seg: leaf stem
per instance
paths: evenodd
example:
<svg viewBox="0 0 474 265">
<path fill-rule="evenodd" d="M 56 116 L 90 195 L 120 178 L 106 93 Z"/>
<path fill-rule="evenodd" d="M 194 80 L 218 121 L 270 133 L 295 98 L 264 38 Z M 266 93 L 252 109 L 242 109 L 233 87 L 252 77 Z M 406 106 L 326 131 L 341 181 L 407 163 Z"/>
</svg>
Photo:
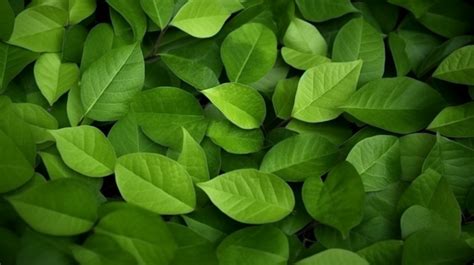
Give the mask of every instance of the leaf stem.
<svg viewBox="0 0 474 265">
<path fill-rule="evenodd" d="M 159 57 L 157 54 L 159 50 L 161 43 L 162 40 L 168 28 L 168 25 L 161 30 L 161 31 L 157 39 L 150 52 L 145 58 L 147 62 L 152 62 L 156 61 Z"/>
</svg>

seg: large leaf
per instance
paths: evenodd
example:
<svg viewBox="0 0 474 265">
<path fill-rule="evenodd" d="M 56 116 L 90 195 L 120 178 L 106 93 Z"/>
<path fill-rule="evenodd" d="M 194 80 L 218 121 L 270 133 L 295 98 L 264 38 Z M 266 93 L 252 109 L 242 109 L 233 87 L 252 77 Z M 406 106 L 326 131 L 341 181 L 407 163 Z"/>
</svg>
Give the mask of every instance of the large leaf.
<svg viewBox="0 0 474 265">
<path fill-rule="evenodd" d="M 226 8 L 225 8 L 220 0 L 189 0 L 179 10 L 171 22 L 172 25 L 197 38 L 206 38 L 211 37 L 218 33 L 227 19 L 232 13 Z"/>
<path fill-rule="evenodd" d="M 36 52 L 57 52 L 61 51 L 64 32 L 65 32 L 64 26 L 66 26 L 68 18 L 68 14 L 65 10 L 52 6 L 46 5 L 42 5 L 24 9 L 15 19 L 14 28 L 9 40 L 9 43 Z"/>
<path fill-rule="evenodd" d="M 184 127 L 199 143 L 202 139 L 206 131 L 207 123 L 202 108 L 197 100 L 189 93 L 178 88 L 168 87 L 160 87 L 144 91 L 135 98 L 131 105 L 131 109 L 135 113 L 138 124 L 142 127 L 144 133 L 154 141 L 162 145 L 172 147 L 178 150 L 181 144 L 181 137 L 176 137 L 176 135 L 181 135 L 181 127 Z"/>
<path fill-rule="evenodd" d="M 76 235 L 87 231 L 92 228 L 97 217 L 98 202 L 96 195 L 91 188 L 79 181 L 71 179 L 60 179 L 47 182 L 31 188 L 21 193 L 8 197 L 7 198 L 24 221 L 36 230 L 43 233 L 59 236 Z"/>
<path fill-rule="evenodd" d="M 320 22 L 328 20 L 342 16 L 348 13 L 355 12 L 358 10 L 353 6 L 349 0 L 321 0 L 317 1 L 311 0 L 295 0 L 298 6 L 305 19 L 309 20 L 313 22 Z"/>
<path fill-rule="evenodd" d="M 213 203 L 223 212 L 232 218 L 240 222 L 251 224 L 258 224 L 274 222 L 280 220 L 289 214 L 293 209 L 295 202 L 294 196 L 292 190 L 283 180 L 272 174 L 262 172 L 252 169 L 243 169 L 226 173 L 215 178 L 207 182 L 197 184 L 210 198 Z"/>
<path fill-rule="evenodd" d="M 131 27 L 133 31 L 135 41 L 141 41 L 146 33 L 147 27 L 147 21 L 146 16 L 140 4 L 140 1 L 134 0 L 106 0 L 108 4 L 122 16 L 127 22 Z"/>
<path fill-rule="evenodd" d="M 434 119 L 428 127 L 429 130 L 435 131 L 445 136 L 452 137 L 474 137 L 474 102 L 470 102 L 462 105 L 457 106 L 447 107 L 440 112 Z"/>
<path fill-rule="evenodd" d="M 29 64 L 35 60 L 38 56 L 38 54 L 18 47 L 13 46 L 0 42 L 0 92 L 3 92 L 7 87 L 10 82 L 14 78 Z"/>
<path fill-rule="evenodd" d="M 373 126 L 389 131 L 397 133 L 411 133 L 425 128 L 434 117 L 441 109 L 444 104 L 444 100 L 439 93 L 423 82 L 407 77 L 399 77 L 397 78 L 386 78 L 372 81 L 368 83 L 351 96 L 345 105 L 341 107 L 348 113 L 360 120 Z"/>
<path fill-rule="evenodd" d="M 226 237 L 220 244 L 217 249 L 217 254 L 220 264 L 233 265 L 253 265 L 257 264 L 278 265 L 288 264 L 287 263 L 289 256 L 289 247 L 288 240 L 283 232 L 276 228 L 271 226 L 261 226 L 257 227 L 250 227 L 239 230 Z"/>
<path fill-rule="evenodd" d="M 51 53 L 47 53 L 40 56 L 36 62 L 34 69 L 35 79 L 38 86 L 42 93 L 48 101 L 51 106 L 65 93 L 74 86 L 78 86 L 79 77 L 80 73 L 79 68 L 75 63 L 61 63 L 61 59 L 58 54 Z"/>
<path fill-rule="evenodd" d="M 270 71 L 275 63 L 277 56 L 277 40 L 275 34 L 268 28 L 262 24 L 256 23 L 249 23 L 242 26 L 229 34 L 222 43 L 221 50 L 221 55 L 226 71 L 228 78 L 232 81 L 247 84 L 257 81 Z"/>
<path fill-rule="evenodd" d="M 103 177 L 111 174 L 114 168 L 116 159 L 115 152 L 112 145 L 101 131 L 93 126 L 83 126 L 59 129 L 50 131 L 56 141 L 57 147 L 62 158 L 68 167 L 84 175 L 92 177 Z"/>
<path fill-rule="evenodd" d="M 121 47 L 110 51 L 93 63 L 84 73 L 81 80 L 81 98 L 86 116 L 94 120 L 107 121 L 116 120 L 123 116 L 127 113 L 129 103 L 133 98 L 142 88 L 144 81 L 144 62 L 139 43 Z"/>
<path fill-rule="evenodd" d="M 385 63 L 385 49 L 382 34 L 374 28 L 362 18 L 355 18 L 347 23 L 339 32 L 335 38 L 332 56 L 333 61 L 351 61 L 359 59 L 363 61 L 359 79 L 359 84 L 362 85 L 372 80 L 380 78 L 383 76 Z"/>
<path fill-rule="evenodd" d="M 140 3 L 144 11 L 153 22 L 161 29 L 167 26 L 173 14 L 174 0 L 140 0 Z"/>
<path fill-rule="evenodd" d="M 400 158 L 400 147 L 398 138 L 394 136 L 380 135 L 368 138 L 361 141 L 354 146 L 346 158 L 357 170 L 361 177 L 366 191 L 380 191 L 399 180 L 401 171 Z"/>
<path fill-rule="evenodd" d="M 146 211 L 130 207 L 117 210 L 108 214 L 103 217 L 95 228 L 95 232 L 99 234 L 106 235 L 112 238 L 119 244 L 121 248 L 128 252 L 137 260 L 139 265 L 166 265 L 173 259 L 177 246 L 173 237 L 165 222 L 159 216 Z"/>
<path fill-rule="evenodd" d="M 251 87 L 237 83 L 226 83 L 213 88 L 208 89 L 201 91 L 222 113 L 227 119 L 242 129 L 252 129 L 259 128 L 261 124 L 262 124 L 266 114 L 265 102 L 262 96 L 256 90 Z"/>
<path fill-rule="evenodd" d="M 337 147 L 325 138 L 315 134 L 303 134 L 289 138 L 278 143 L 268 151 L 263 159 L 260 170 L 275 174 L 288 181 L 302 181 L 309 177 L 319 177 L 326 173 L 332 167 L 336 164 L 338 157 L 338 152 Z"/>
<path fill-rule="evenodd" d="M 346 250 L 340 249 L 329 249 L 313 255 L 299 261 L 294 264 L 297 265 L 311 265 L 315 264 L 328 265 L 338 265 L 342 264 L 361 265 L 369 265 L 369 263 L 363 258 L 357 254 Z"/>
<path fill-rule="evenodd" d="M 173 160 L 162 155 L 150 153 L 136 153 L 123 156 L 118 159 L 115 169 L 115 175 L 118 187 L 122 196 L 126 201 L 139 206 L 156 213 L 161 214 L 183 214 L 193 211 L 196 203 L 195 193 L 191 176 L 186 171 L 183 167 Z"/>
<path fill-rule="evenodd" d="M 441 63 L 433 74 L 434 77 L 440 79 L 450 82 L 454 83 L 470 85 L 474 85 L 474 63 L 471 59 L 474 55 L 474 45 L 470 45 L 456 50 L 452 53 L 445 59 Z"/>
<path fill-rule="evenodd" d="M 222 120 L 218 121 L 211 121 L 209 124 L 206 135 L 217 145 L 221 147 L 226 151 L 230 153 L 237 154 L 246 154 L 258 152 L 262 149 L 264 142 L 264 136 L 262 130 L 259 129 L 247 130 L 242 129 L 232 124 L 226 120 Z"/>
<path fill-rule="evenodd" d="M 339 116 L 343 111 L 337 108 L 345 103 L 356 89 L 357 84 L 362 64 L 362 61 L 356 61 L 345 63 L 326 63 L 307 70 L 300 79 L 296 95 L 292 116 L 297 119 L 308 122 L 321 122 L 334 119 Z"/>
<path fill-rule="evenodd" d="M 318 177 L 307 178 L 303 187 L 302 194 L 305 207 L 310 215 L 316 220 L 322 223 L 333 227 L 337 229 L 342 233 L 343 237 L 347 237 L 350 230 L 356 226 L 362 221 L 364 201 L 365 197 L 364 188 L 360 177 L 355 168 L 349 162 L 343 162 L 330 171 L 324 182 Z"/>
</svg>

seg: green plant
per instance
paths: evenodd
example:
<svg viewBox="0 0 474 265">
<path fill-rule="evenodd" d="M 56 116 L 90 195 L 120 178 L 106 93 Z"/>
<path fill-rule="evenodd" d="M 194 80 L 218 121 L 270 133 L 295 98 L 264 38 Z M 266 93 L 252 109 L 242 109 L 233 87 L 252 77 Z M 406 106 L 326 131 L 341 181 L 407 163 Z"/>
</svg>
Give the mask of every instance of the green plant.
<svg viewBox="0 0 474 265">
<path fill-rule="evenodd" d="M 169 265 L 365 265 L 369 264 L 438 265 L 464 265 L 474 260 L 474 4 L 467 0 L 7 0 L 0 0 L 0 264 L 5 265 Z"/>
</svg>

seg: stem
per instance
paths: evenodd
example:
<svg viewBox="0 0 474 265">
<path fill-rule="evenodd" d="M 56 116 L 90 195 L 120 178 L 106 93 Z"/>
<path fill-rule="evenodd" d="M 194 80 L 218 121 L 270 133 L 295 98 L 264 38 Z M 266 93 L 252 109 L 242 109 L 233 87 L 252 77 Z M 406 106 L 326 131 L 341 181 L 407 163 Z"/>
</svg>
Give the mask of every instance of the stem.
<svg viewBox="0 0 474 265">
<path fill-rule="evenodd" d="M 161 30 L 161 31 L 157 39 L 150 52 L 146 57 L 147 62 L 153 62 L 158 58 L 157 53 L 161 44 L 161 42 L 168 28 L 168 25 Z"/>
</svg>

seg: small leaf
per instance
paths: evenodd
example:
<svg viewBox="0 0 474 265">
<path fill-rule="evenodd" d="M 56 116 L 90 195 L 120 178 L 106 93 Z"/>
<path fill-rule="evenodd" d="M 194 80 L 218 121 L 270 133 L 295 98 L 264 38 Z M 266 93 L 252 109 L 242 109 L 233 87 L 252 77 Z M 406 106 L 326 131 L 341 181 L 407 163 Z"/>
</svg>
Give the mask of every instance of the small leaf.
<svg viewBox="0 0 474 265">
<path fill-rule="evenodd" d="M 80 126 L 50 131 L 56 141 L 57 147 L 62 158 L 66 164 L 72 169 L 84 175 L 91 177 L 103 177 L 111 174 L 114 168 L 116 159 L 115 152 L 111 144 L 102 132 L 95 127 L 89 126 Z"/>
<path fill-rule="evenodd" d="M 196 197 L 191 176 L 186 171 L 183 167 L 173 160 L 159 154 L 145 153 L 136 153 L 123 156 L 118 159 L 115 171 L 116 181 L 121 194 L 126 201 L 133 204 L 159 214 L 183 214 L 193 211 L 196 203 Z"/>
<path fill-rule="evenodd" d="M 194 37 L 199 38 L 208 38 L 213 36 L 218 33 L 227 19 L 231 14 L 231 12 L 223 6 L 220 0 L 188 0 L 179 10 L 173 19 L 171 24 Z"/>
<path fill-rule="evenodd" d="M 183 135 L 183 140 L 181 150 L 177 160 L 188 172 L 192 177 L 194 182 L 197 183 L 209 180 L 209 174 L 208 163 L 205 151 L 183 127 L 182 131 Z"/>
<path fill-rule="evenodd" d="M 292 77 L 294 78 L 280 80 L 275 88 L 274 95 L 273 93 L 272 100 L 274 109 L 277 116 L 282 119 L 289 119 L 291 115 L 291 112 L 293 108 L 294 102 L 299 80 L 297 77 Z"/>
<path fill-rule="evenodd" d="M 347 101 L 356 89 L 357 83 L 362 65 L 362 61 L 358 61 L 343 63 L 328 63 L 320 65 L 305 71 L 299 82 L 292 114 L 292 117 L 307 122 L 321 122 L 334 119 L 342 113 L 338 108 Z"/>
<path fill-rule="evenodd" d="M 10 81 L 14 79 L 26 66 L 35 60 L 38 56 L 38 54 L 27 50 L 0 42 L 0 92 L 5 91 Z"/>
<path fill-rule="evenodd" d="M 443 60 L 436 70 L 433 74 L 433 77 L 450 82 L 460 84 L 470 85 L 474 85 L 474 63 L 471 59 L 474 55 L 474 45 L 469 45 L 462 48 L 456 50 Z"/>
<path fill-rule="evenodd" d="M 146 33 L 147 25 L 147 21 L 146 16 L 140 4 L 140 1 L 134 0 L 106 0 L 107 3 L 125 19 L 132 29 L 133 31 L 135 41 L 141 41 Z"/>
<path fill-rule="evenodd" d="M 434 119 L 428 127 L 429 130 L 435 131 L 445 136 L 450 137 L 474 137 L 474 102 L 470 102 L 462 105 L 457 106 L 447 107 L 440 112 Z"/>
<path fill-rule="evenodd" d="M 266 114 L 265 102 L 262 96 L 254 89 L 248 86 L 236 83 L 226 83 L 213 88 L 201 91 L 222 113 L 230 121 L 242 129 L 252 129 L 259 128 L 261 124 L 262 124 Z"/>
<path fill-rule="evenodd" d="M 173 14 L 174 0 L 140 0 L 140 3 L 144 11 L 152 21 L 162 29 L 167 26 Z"/>
<path fill-rule="evenodd" d="M 282 47 L 281 52 L 283 59 L 287 64 L 296 69 L 301 70 L 307 70 L 314 67 L 322 64 L 332 62 L 329 58 L 315 54 L 311 54 L 305 53 L 286 47 Z"/>
<path fill-rule="evenodd" d="M 307 178 L 303 185 L 302 194 L 305 207 L 310 215 L 318 221 L 322 223 L 333 227 L 339 230 L 342 234 L 344 238 L 348 236 L 350 230 L 356 226 L 362 221 L 364 201 L 365 196 L 364 189 L 361 179 L 355 168 L 349 162 L 343 162 L 329 172 L 328 176 L 324 182 L 318 177 Z"/>
<path fill-rule="evenodd" d="M 7 198 L 24 221 L 39 232 L 57 236 L 66 236 L 79 234 L 87 231 L 92 228 L 97 217 L 98 202 L 95 194 L 88 186 L 79 181 L 70 179 L 60 179 L 41 184 L 16 195 L 11 196 Z"/>
<path fill-rule="evenodd" d="M 263 133 L 261 129 L 245 130 L 238 127 L 225 120 L 219 121 L 211 121 L 207 130 L 207 136 L 217 145 L 221 147 L 226 151 L 230 153 L 237 154 L 245 154 L 254 153 L 259 151 L 263 148 L 264 137 Z"/>
<path fill-rule="evenodd" d="M 320 22 L 328 20 L 339 17 L 352 12 L 356 12 L 357 10 L 351 3 L 351 1 L 347 0 L 320 0 L 316 1 L 312 0 L 295 0 L 304 18 L 310 21 L 315 22 Z"/>
<path fill-rule="evenodd" d="M 339 265 L 343 264 L 360 265 L 369 265 L 369 263 L 363 258 L 355 253 L 351 252 L 347 250 L 339 249 L 329 249 L 313 255 L 309 257 L 299 261 L 294 264 L 297 265 L 314 265 L 318 264 L 325 265 Z"/>
<path fill-rule="evenodd" d="M 113 28 L 108 24 L 102 23 L 95 26 L 95 27 L 90 30 L 84 43 L 84 45 L 80 67 L 82 73 L 94 62 L 100 58 L 112 49 L 114 38 L 114 33 Z"/>
<path fill-rule="evenodd" d="M 290 187 L 282 180 L 273 174 L 265 173 L 252 169 L 243 169 L 226 173 L 215 178 L 207 182 L 197 184 L 210 198 L 214 205 L 230 217 L 240 222 L 251 224 L 261 224 L 274 222 L 280 220 L 289 214 L 293 209 L 295 202 L 293 193 Z"/>
<path fill-rule="evenodd" d="M 327 56 L 327 49 L 328 49 L 326 41 L 315 26 L 303 20 L 299 19 L 295 17 L 291 21 L 288 27 L 284 36 L 283 42 L 285 46 L 298 51 L 305 53 L 323 56 Z"/>
<path fill-rule="evenodd" d="M 248 23 L 231 32 L 224 40 L 221 47 L 221 57 L 225 67 L 228 78 L 233 82 L 237 82 L 245 84 L 249 84 L 257 81 L 270 71 L 276 62 L 277 54 L 277 40 L 274 32 L 262 24 L 252 23 Z"/>
</svg>

